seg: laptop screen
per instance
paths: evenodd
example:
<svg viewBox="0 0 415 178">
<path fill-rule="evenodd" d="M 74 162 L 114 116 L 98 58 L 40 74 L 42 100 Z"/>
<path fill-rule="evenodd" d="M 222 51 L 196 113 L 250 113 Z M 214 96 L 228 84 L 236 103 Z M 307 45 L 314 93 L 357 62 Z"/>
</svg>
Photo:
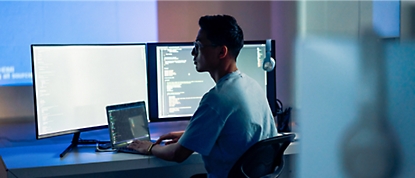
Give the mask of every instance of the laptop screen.
<svg viewBox="0 0 415 178">
<path fill-rule="evenodd" d="M 107 106 L 106 109 L 107 111 L 108 125 L 112 147 L 115 148 L 123 147 L 131 143 L 134 139 L 143 140 L 150 140 L 150 136 L 149 131 L 148 122 L 146 114 L 145 101 L 138 101 L 140 102 L 129 103 Z"/>
</svg>

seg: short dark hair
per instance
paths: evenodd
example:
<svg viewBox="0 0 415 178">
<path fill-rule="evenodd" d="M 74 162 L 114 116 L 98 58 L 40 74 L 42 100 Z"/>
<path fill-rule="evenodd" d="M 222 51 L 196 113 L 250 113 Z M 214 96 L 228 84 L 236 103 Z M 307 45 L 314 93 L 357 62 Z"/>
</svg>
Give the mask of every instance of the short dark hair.
<svg viewBox="0 0 415 178">
<path fill-rule="evenodd" d="M 234 17 L 227 15 L 207 15 L 199 18 L 199 25 L 202 30 L 206 32 L 207 36 L 207 39 L 211 42 L 216 45 L 223 45 L 227 46 L 230 52 L 236 59 L 244 43 L 243 31 L 237 23 L 236 19 Z"/>
</svg>

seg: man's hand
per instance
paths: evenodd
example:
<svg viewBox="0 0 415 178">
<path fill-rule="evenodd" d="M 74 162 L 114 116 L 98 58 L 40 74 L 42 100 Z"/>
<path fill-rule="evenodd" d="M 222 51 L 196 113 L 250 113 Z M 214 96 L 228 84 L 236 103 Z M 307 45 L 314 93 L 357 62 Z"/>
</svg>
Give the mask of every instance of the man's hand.
<svg viewBox="0 0 415 178">
<path fill-rule="evenodd" d="M 160 138 L 154 143 L 159 144 L 164 140 L 170 140 L 165 142 L 165 145 L 169 145 L 170 144 L 175 143 L 179 140 L 182 135 L 183 135 L 184 131 L 178 131 L 174 132 L 171 132 L 167 134 L 160 136 Z"/>
<path fill-rule="evenodd" d="M 141 153 L 144 154 L 150 154 L 148 148 L 149 150 L 149 148 L 153 143 L 149 141 L 145 141 L 135 140 L 126 147 L 136 150 Z"/>
<path fill-rule="evenodd" d="M 177 142 L 182 135 L 183 135 L 184 131 L 180 131 L 178 132 L 171 132 L 167 134 L 160 136 L 160 138 L 154 143 L 147 141 L 134 140 L 131 144 L 128 145 L 128 148 L 131 148 L 136 150 L 144 154 L 151 154 L 159 158 L 170 161 L 182 162 L 188 158 L 194 151 L 188 149 L 182 146 L 178 143 Z M 166 142 L 164 146 L 159 144 L 161 141 L 165 140 L 167 139 L 172 140 L 167 142 Z M 151 150 L 148 149 L 151 148 Z"/>
</svg>

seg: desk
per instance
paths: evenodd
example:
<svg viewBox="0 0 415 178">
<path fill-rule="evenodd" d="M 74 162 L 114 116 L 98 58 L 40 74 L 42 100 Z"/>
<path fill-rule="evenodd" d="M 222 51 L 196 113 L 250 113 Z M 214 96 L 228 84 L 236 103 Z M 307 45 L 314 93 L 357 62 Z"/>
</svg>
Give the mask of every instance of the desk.
<svg viewBox="0 0 415 178">
<path fill-rule="evenodd" d="M 0 163 L 0 176 L 5 175 L 9 178 L 44 177 L 75 177 L 79 178 L 86 177 L 149 177 L 153 178 L 160 177 L 189 177 L 194 174 L 205 172 L 203 161 L 200 155 L 196 153 L 192 154 L 188 159 L 181 163 L 170 162 L 151 156 L 123 153 L 101 152 L 95 152 L 95 147 L 82 145 L 69 152 L 64 158 L 60 158 L 59 154 L 69 145 L 65 144 L 58 144 L 54 145 L 43 145 L 19 147 L 0 148 L 0 154 L 4 162 L 4 166 Z M 292 143 L 287 149 L 285 154 L 293 154 L 297 152 L 297 143 Z"/>
<path fill-rule="evenodd" d="M 58 156 L 67 146 L 67 144 L 61 144 L 59 145 L 47 145 L 20 147 L 16 147 L 0 149 L 0 153 L 8 170 L 6 175 L 11 178 L 38 177 L 57 177 L 61 176 L 72 177 L 103 177 L 99 175 L 105 175 L 105 177 L 113 177 L 111 173 L 118 172 L 125 172 L 125 174 L 132 174 L 143 175 L 142 177 L 166 177 L 157 169 L 175 167 L 177 175 L 181 177 L 188 175 L 181 175 L 187 172 L 182 170 L 191 166 L 195 168 L 190 169 L 193 173 L 204 172 L 203 163 L 199 154 L 192 154 L 187 160 L 182 163 L 169 162 L 150 156 L 123 153 L 101 152 L 95 152 L 95 146 L 80 146 L 67 154 L 63 159 Z M 148 170 L 154 170 L 141 172 L 138 170 Z M 146 176 L 141 173 L 146 173 Z M 117 176 L 122 177 L 122 174 Z"/>
</svg>

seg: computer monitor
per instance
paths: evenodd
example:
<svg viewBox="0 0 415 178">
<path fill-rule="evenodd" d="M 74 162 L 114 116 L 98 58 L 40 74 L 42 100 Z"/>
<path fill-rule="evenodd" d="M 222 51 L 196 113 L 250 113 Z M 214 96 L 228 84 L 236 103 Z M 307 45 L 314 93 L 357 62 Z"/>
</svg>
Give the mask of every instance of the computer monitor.
<svg viewBox="0 0 415 178">
<path fill-rule="evenodd" d="M 147 85 L 147 65 L 146 44 L 138 44 L 31 44 L 32 56 L 33 86 L 34 90 L 36 127 L 36 133 L 37 139 L 45 138 L 67 134 L 74 134 L 72 146 L 76 146 L 78 143 L 80 132 L 104 128 L 108 127 L 106 115 L 106 106 L 110 105 L 126 103 L 137 101 L 144 101 L 148 104 Z"/>
<path fill-rule="evenodd" d="M 209 91 L 215 84 L 213 80 L 207 72 L 200 73 L 196 71 L 191 53 L 193 46 L 193 42 L 160 42 L 156 43 L 147 43 L 148 55 L 148 64 L 149 88 L 149 115 L 151 121 L 169 121 L 190 119 L 198 106 L 201 99 L 205 93 Z M 263 61 L 266 55 L 266 39 L 259 41 L 246 41 L 237 59 L 237 65 L 240 71 L 255 79 L 262 87 L 266 93 L 271 110 L 275 113 L 276 107 L 276 87 L 275 70 L 267 72 L 262 69 Z M 272 49 L 275 49 L 275 42 L 273 39 L 271 42 Z M 275 51 L 271 50 L 271 56 L 275 58 Z"/>
</svg>

